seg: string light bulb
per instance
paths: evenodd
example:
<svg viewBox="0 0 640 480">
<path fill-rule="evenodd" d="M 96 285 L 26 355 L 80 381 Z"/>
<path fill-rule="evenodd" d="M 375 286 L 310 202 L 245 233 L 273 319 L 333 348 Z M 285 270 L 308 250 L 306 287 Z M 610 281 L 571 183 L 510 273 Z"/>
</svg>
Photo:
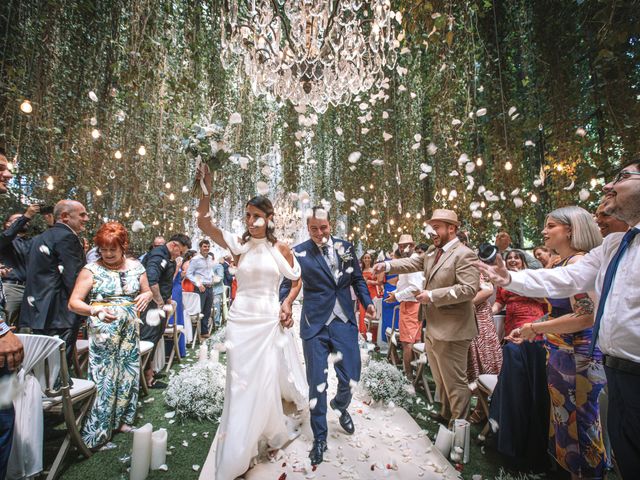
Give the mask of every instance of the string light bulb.
<svg viewBox="0 0 640 480">
<path fill-rule="evenodd" d="M 95 193 L 96 193 L 96 196 L 102 196 L 102 191 L 99 189 L 97 189 Z"/>
<path fill-rule="evenodd" d="M 53 184 L 54 180 L 52 176 L 48 176 L 46 180 L 46 183 L 49 184 Z"/>
<path fill-rule="evenodd" d="M 138 154 L 141 156 L 142 156 L 146 155 L 146 149 L 144 145 L 141 145 L 138 150 Z"/>
<path fill-rule="evenodd" d="M 120 150 L 116 150 L 115 154 L 114 152 L 114 156 L 116 159 L 120 159 L 122 158 L 122 154 Z"/>
<path fill-rule="evenodd" d="M 538 199 L 536 195 L 534 194 L 532 194 L 530 200 L 532 201 L 530 202 L 536 203 Z"/>
<path fill-rule="evenodd" d="M 482 166 L 483 165 L 483 161 L 481 157 L 478 157 L 476 161 L 476 165 L 478 166 Z"/>
<path fill-rule="evenodd" d="M 594 178 L 593 177 L 590 181 L 590 184 L 592 188 L 595 188 L 597 184 L 597 180 Z"/>
<path fill-rule="evenodd" d="M 167 188 L 167 189 L 171 188 L 171 186 L 170 182 L 166 182 L 165 184 L 165 188 Z"/>
<path fill-rule="evenodd" d="M 51 191 L 51 189 L 52 191 L 54 187 L 53 184 L 50 183 L 49 185 L 48 183 L 46 188 Z"/>
<path fill-rule="evenodd" d="M 94 139 L 98 139 L 101 135 L 100 131 L 97 129 L 93 129 L 91 133 L 92 138 Z"/>
<path fill-rule="evenodd" d="M 24 113 L 26 114 L 30 114 L 31 113 L 33 109 L 32 105 L 29 100 L 25 99 L 21 104 L 20 106 L 20 110 Z"/>
<path fill-rule="evenodd" d="M 169 196 L 169 200 L 173 201 L 174 199 L 175 201 L 175 197 L 174 193 L 171 193 Z"/>
<path fill-rule="evenodd" d="M 513 167 L 512 163 L 509 161 L 507 161 L 504 166 L 504 169 L 507 171 L 511 171 Z"/>
<path fill-rule="evenodd" d="M 441 191 L 441 195 L 444 196 L 448 195 L 447 194 L 447 189 L 445 188 L 444 187 Z"/>
</svg>

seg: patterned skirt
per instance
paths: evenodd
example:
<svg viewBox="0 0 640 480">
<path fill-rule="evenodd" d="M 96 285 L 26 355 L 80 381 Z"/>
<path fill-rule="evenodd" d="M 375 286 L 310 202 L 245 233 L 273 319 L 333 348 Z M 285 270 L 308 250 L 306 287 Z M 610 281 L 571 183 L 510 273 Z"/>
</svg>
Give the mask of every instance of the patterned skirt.
<svg viewBox="0 0 640 480">
<path fill-rule="evenodd" d="M 596 347 L 593 357 L 588 356 L 592 336 L 590 328 L 574 334 L 560 335 L 547 335 L 545 346 L 548 353 L 547 362 L 548 387 L 551 400 L 551 412 L 549 438 L 549 449 L 551 454 L 564 469 L 575 475 L 587 478 L 603 478 L 605 471 L 605 452 L 600 421 L 598 398 L 606 383 L 602 354 Z"/>
<path fill-rule="evenodd" d="M 469 383 L 474 382 L 482 374 L 499 374 L 501 369 L 503 357 L 502 351 L 495 326 L 493 322 L 491 308 L 487 302 L 484 302 L 476 307 L 476 318 L 478 329 L 478 334 L 472 341 L 469 348 L 467 375 Z"/>
</svg>

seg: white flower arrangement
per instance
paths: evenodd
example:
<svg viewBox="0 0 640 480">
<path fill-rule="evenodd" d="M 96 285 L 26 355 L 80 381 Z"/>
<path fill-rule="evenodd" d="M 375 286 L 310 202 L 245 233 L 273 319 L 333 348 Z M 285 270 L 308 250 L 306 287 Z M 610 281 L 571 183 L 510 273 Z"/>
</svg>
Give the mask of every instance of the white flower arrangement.
<svg viewBox="0 0 640 480">
<path fill-rule="evenodd" d="M 184 369 L 170 378 L 167 388 L 164 393 L 165 397 L 165 403 L 174 410 L 179 417 L 192 417 L 201 420 L 207 420 L 216 421 L 223 411 L 226 369 L 222 364 L 208 362 L 195 364 Z"/>
<path fill-rule="evenodd" d="M 406 378 L 396 367 L 385 361 L 378 361 L 371 359 L 362 373 L 360 383 L 366 394 L 370 396 L 372 400 L 381 402 L 388 405 L 393 404 L 404 407 L 408 407 L 411 403 L 409 392 L 409 382 Z"/>
</svg>

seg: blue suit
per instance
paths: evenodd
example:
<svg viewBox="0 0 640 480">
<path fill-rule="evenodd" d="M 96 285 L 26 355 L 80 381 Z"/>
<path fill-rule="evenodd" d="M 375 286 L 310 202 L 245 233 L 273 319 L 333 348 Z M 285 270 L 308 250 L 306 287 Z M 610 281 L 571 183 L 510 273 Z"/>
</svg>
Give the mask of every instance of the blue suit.
<svg viewBox="0 0 640 480">
<path fill-rule="evenodd" d="M 358 325 L 351 296 L 351 286 L 365 308 L 372 304 L 366 283 L 364 279 L 352 243 L 332 237 L 334 248 L 341 242 L 344 251 L 336 251 L 338 278 L 335 279 L 321 251 L 313 241 L 309 240 L 293 248 L 302 271 L 303 293 L 304 297 L 300 329 L 303 344 L 310 401 L 316 405 L 311 410 L 311 425 L 315 440 L 326 440 L 327 434 L 326 412 L 327 408 L 326 389 L 328 361 L 329 354 L 341 352 L 342 360 L 335 361 L 334 366 L 339 382 L 334 404 L 338 410 L 346 410 L 351 400 L 351 381 L 359 381 L 361 364 L 358 343 Z M 336 317 L 332 318 L 336 301 L 339 303 L 348 322 Z M 291 285 L 287 280 L 280 288 L 280 298 L 284 299 L 288 294 Z"/>
</svg>

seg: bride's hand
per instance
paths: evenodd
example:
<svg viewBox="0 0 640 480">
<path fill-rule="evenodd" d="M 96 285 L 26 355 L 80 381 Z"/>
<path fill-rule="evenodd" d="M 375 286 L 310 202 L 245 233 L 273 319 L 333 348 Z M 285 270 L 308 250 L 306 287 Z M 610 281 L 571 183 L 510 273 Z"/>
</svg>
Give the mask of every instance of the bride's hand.
<svg viewBox="0 0 640 480">
<path fill-rule="evenodd" d="M 204 185 L 203 191 L 205 197 L 211 196 L 212 186 L 212 177 L 211 172 L 208 166 L 204 163 L 202 163 L 196 172 L 196 181 L 203 181 Z"/>
</svg>

